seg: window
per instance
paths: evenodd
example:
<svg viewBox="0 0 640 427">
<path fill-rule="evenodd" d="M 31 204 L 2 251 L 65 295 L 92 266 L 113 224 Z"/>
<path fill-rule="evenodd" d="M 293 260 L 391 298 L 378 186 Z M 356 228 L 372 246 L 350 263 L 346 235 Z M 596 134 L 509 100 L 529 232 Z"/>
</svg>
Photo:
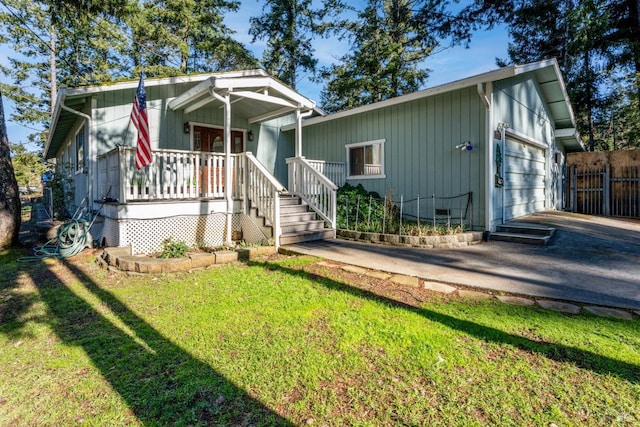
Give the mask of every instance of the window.
<svg viewBox="0 0 640 427">
<path fill-rule="evenodd" d="M 75 137 L 75 141 L 76 167 L 75 169 L 76 173 L 80 173 L 84 172 L 85 164 L 85 137 L 84 126 L 82 126 L 78 132 Z"/>
<path fill-rule="evenodd" d="M 348 178 L 384 178 L 384 147 L 385 139 L 377 140 L 351 144 L 346 145 L 347 152 Z"/>
<path fill-rule="evenodd" d="M 224 153 L 224 129 L 220 128 L 200 126 L 195 125 L 193 129 L 193 134 L 194 150 L 218 153 Z M 239 153 L 243 152 L 243 148 L 244 132 L 237 130 L 231 130 L 231 153 Z"/>
</svg>

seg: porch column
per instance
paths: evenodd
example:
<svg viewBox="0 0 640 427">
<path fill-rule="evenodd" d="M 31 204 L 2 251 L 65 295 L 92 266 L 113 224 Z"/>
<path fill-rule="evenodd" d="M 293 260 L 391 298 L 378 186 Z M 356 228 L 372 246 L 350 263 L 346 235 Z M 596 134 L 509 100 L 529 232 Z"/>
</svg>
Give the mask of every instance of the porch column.
<svg viewBox="0 0 640 427">
<path fill-rule="evenodd" d="M 224 107 L 224 148 L 225 152 L 224 185 L 224 190 L 226 202 L 226 229 L 225 244 L 231 245 L 232 243 L 231 237 L 233 205 L 232 184 L 233 183 L 232 176 L 231 143 L 231 111 L 230 92 L 228 92 L 223 96 L 217 94 L 211 87 L 209 90 L 210 95 L 223 103 Z"/>
<path fill-rule="evenodd" d="M 302 157 L 302 137 L 301 133 L 302 127 L 301 118 L 302 120 L 302 115 L 300 109 L 297 109 L 296 112 L 295 135 L 295 157 Z"/>
<path fill-rule="evenodd" d="M 299 107 L 296 111 L 295 136 L 295 157 L 302 157 L 302 119 L 309 116 L 313 113 L 313 109 L 302 113 Z"/>
</svg>

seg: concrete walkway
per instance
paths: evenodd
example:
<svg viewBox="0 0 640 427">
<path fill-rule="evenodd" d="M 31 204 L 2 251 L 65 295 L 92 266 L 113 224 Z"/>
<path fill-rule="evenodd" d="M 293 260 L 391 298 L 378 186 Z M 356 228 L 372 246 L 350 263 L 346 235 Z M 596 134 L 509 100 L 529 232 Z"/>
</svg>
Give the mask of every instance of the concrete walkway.
<svg viewBox="0 0 640 427">
<path fill-rule="evenodd" d="M 596 217 L 553 211 L 523 217 L 519 221 L 556 227 L 558 231 L 549 246 L 535 246 L 513 243 L 491 241 L 461 249 L 424 249 L 370 244 L 341 240 L 319 241 L 288 245 L 284 249 L 297 253 L 316 256 L 366 268 L 417 277 L 424 280 L 520 295 L 635 310 L 640 310 L 640 221 Z"/>
</svg>

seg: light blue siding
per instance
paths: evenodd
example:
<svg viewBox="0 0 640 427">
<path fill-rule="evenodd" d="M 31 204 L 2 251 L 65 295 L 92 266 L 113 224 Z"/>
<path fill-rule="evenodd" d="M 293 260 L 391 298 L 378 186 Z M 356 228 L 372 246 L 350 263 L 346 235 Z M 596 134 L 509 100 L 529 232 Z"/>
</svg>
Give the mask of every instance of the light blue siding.
<svg viewBox="0 0 640 427">
<path fill-rule="evenodd" d="M 384 160 L 385 178 L 347 180 L 352 185 L 362 184 L 367 190 L 376 192 L 381 196 L 388 195 L 397 200 L 402 196 L 405 200 L 414 199 L 419 195 L 423 200 L 432 195 L 447 197 L 469 192 L 473 192 L 473 225 L 482 226 L 484 211 L 484 160 L 485 110 L 474 88 L 468 88 L 368 111 L 303 127 L 303 155 L 309 159 L 346 162 L 346 144 L 384 139 Z M 471 151 L 462 151 L 454 148 L 464 141 L 471 141 L 475 148 Z"/>
<path fill-rule="evenodd" d="M 202 108 L 185 115 L 182 110 L 174 111 L 168 108 L 168 102 L 196 84 L 181 84 L 147 87 L 146 92 L 151 144 L 153 149 L 169 149 L 192 150 L 190 135 L 183 132 L 184 122 L 189 122 L 222 127 L 224 123 L 224 110 L 217 105 Z M 102 92 L 96 95 L 97 103 L 94 120 L 97 127 L 96 140 L 98 155 L 108 152 L 118 144 L 129 146 L 135 146 L 136 131 L 130 121 L 130 115 L 135 89 L 127 89 Z M 290 123 L 291 118 L 262 124 L 249 124 L 247 118 L 235 112 L 232 103 L 231 112 L 231 128 L 252 131 L 254 135 L 254 141 L 245 141 L 245 150 L 253 152 L 272 172 L 276 166 L 276 156 L 280 125 Z"/>
<path fill-rule="evenodd" d="M 513 218 L 549 208 L 544 202 L 550 195 L 547 159 L 546 149 L 553 153 L 555 146 L 553 135 L 553 125 L 547 105 L 532 74 L 526 74 L 521 76 L 494 82 L 494 94 L 493 123 L 507 122 L 512 130 L 541 146 L 534 145 L 511 138 L 502 149 L 505 161 L 503 165 L 504 189 L 497 189 L 493 194 L 493 212 L 491 217 L 492 227 Z M 496 139 L 494 143 L 500 143 Z"/>
<path fill-rule="evenodd" d="M 552 145 L 552 134 L 553 126 L 545 102 L 542 98 L 537 84 L 532 75 L 526 74 L 521 76 L 494 82 L 494 115 L 495 123 L 502 121 L 509 123 L 511 128 L 527 136 L 548 146 Z"/>
</svg>

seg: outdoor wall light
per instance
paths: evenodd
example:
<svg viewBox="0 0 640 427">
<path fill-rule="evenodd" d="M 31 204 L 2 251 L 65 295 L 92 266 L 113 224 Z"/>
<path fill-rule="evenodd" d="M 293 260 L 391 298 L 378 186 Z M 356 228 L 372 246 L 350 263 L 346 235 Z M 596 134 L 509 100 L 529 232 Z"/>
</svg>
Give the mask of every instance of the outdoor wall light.
<svg viewBox="0 0 640 427">
<path fill-rule="evenodd" d="M 464 141 L 464 142 L 456 146 L 456 149 L 458 149 L 462 151 L 471 151 L 473 148 L 473 146 L 471 142 L 469 141 Z"/>
<path fill-rule="evenodd" d="M 494 139 L 502 140 L 502 131 L 507 129 L 510 128 L 510 124 L 506 122 L 499 122 L 497 126 L 497 128 L 494 132 Z"/>
<path fill-rule="evenodd" d="M 247 134 L 248 141 L 253 141 L 254 139 L 254 134 L 252 130 L 249 130 Z"/>
<path fill-rule="evenodd" d="M 185 134 L 189 134 L 190 132 L 190 124 L 189 122 L 185 122 L 183 126 L 183 130 Z"/>
</svg>

